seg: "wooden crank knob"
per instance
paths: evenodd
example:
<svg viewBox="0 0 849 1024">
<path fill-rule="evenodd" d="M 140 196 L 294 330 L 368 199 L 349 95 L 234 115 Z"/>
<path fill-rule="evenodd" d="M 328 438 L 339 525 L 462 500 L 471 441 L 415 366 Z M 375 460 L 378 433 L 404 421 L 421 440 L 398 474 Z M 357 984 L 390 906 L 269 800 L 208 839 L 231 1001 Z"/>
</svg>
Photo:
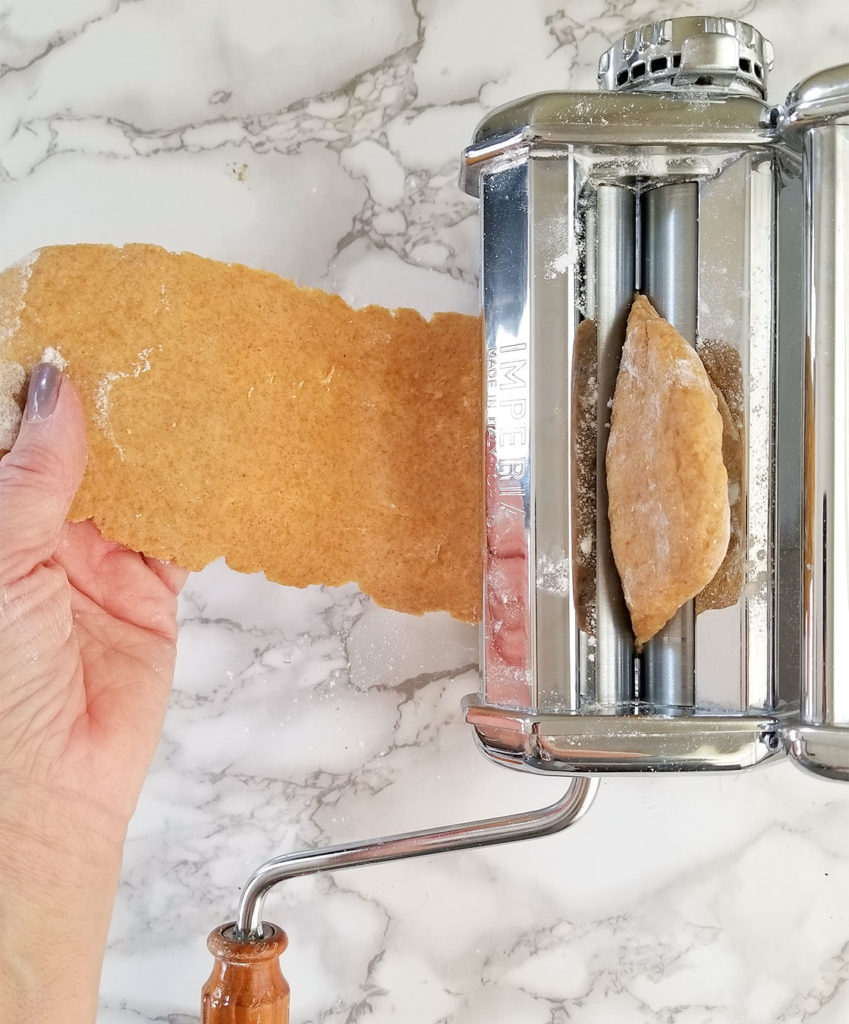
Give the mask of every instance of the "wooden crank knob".
<svg viewBox="0 0 849 1024">
<path fill-rule="evenodd" d="M 215 960 L 211 974 L 202 991 L 202 1024 L 289 1024 L 289 986 L 280 970 L 279 957 L 288 945 L 287 935 L 279 927 L 265 923 L 263 939 L 256 941 L 247 941 L 235 938 L 235 923 L 229 923 L 214 930 L 208 937 L 207 945 Z"/>
</svg>

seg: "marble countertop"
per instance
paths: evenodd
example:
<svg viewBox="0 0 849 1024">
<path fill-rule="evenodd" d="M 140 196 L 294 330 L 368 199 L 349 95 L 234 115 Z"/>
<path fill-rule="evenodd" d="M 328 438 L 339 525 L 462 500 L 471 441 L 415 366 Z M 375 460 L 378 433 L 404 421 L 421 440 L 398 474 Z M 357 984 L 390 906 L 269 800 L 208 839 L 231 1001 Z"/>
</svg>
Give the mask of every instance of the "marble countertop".
<svg viewBox="0 0 849 1024">
<path fill-rule="evenodd" d="M 697 11 L 692 5 L 548 0 L 243 0 L 6 0 L 0 14 L 0 265 L 49 243 L 146 241 L 264 268 L 342 294 L 349 302 L 477 312 L 478 225 L 476 204 L 456 188 L 458 154 L 487 109 L 525 93 L 555 88 L 595 88 L 595 58 L 614 37 L 641 21 Z M 785 764 L 741 777 L 653 777 L 604 781 L 592 813 L 572 832 L 525 844 L 302 879 L 273 891 L 266 914 L 290 933 L 283 968 L 293 987 L 292 1024 L 650 1022 L 704 1024 L 844 1021 L 849 1010 L 849 787 L 815 780 Z M 414 619 L 377 608 L 354 588 L 290 590 L 214 565 L 191 578 L 184 593 L 176 686 L 162 741 L 131 830 L 102 982 L 99 1024 L 188 1024 L 197 1020 L 200 988 L 211 967 L 205 935 L 233 914 L 238 888 L 256 865 L 276 853 L 535 807 L 557 798 L 565 783 L 504 772 L 485 763 L 460 717 L 460 698 L 478 687 L 476 630 L 438 614 Z M 721 13 L 746 17 L 774 41 L 778 57 L 770 95 L 781 98 L 796 80 L 849 55 L 849 25 L 837 0 L 811 6 L 783 0 L 729 0 Z"/>
</svg>

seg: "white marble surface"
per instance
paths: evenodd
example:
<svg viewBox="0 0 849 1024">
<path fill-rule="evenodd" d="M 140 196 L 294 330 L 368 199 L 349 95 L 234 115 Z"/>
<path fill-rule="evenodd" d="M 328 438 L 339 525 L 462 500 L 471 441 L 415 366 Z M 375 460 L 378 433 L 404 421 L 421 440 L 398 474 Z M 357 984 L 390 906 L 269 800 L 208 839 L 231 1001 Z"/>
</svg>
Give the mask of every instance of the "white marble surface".
<svg viewBox="0 0 849 1024">
<path fill-rule="evenodd" d="M 610 39 L 638 22 L 699 10 L 690 3 L 535 0 L 8 0 L 0 5 L 0 265 L 49 242 L 142 240 L 261 267 L 340 293 L 352 302 L 476 311 L 477 207 L 456 188 L 457 156 L 483 112 L 522 93 L 560 87 L 594 88 L 594 60 Z M 849 1015 L 849 788 L 813 780 L 786 765 L 738 778 L 648 778 L 606 781 L 591 815 L 574 832 L 522 846 L 366 869 L 292 883 L 271 895 L 267 916 L 288 929 L 293 1024 L 521 1022 L 525 1024 L 838 1022 Z M 559 795 L 561 783 L 511 774 L 484 763 L 459 717 L 459 699 L 477 686 L 475 631 L 436 614 L 420 620 L 378 610 L 354 589 L 291 591 L 214 566 L 191 579 L 185 592 L 176 687 L 161 746 L 132 827 L 102 984 L 100 1024 L 186 1024 L 197 1020 L 199 990 L 209 970 L 206 932 L 232 915 L 238 887 L 254 866 L 273 853 L 543 804 Z M 785 0 L 728 0 L 721 13 L 745 16 L 775 41 L 774 98 L 810 71 L 849 59 L 849 28 L 838 0 L 813 5 Z"/>
</svg>

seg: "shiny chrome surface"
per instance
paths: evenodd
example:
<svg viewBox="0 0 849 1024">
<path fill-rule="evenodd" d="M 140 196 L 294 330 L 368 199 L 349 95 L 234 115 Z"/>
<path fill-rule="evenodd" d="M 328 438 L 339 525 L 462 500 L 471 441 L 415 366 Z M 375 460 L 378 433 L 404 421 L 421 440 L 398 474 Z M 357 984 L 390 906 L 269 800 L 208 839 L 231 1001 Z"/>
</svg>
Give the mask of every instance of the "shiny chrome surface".
<svg viewBox="0 0 849 1024">
<path fill-rule="evenodd" d="M 801 220 L 806 243 L 803 282 L 804 333 L 801 494 L 801 549 L 802 688 L 799 715 L 788 722 L 783 735 L 788 750 L 800 766 L 825 777 L 849 781 L 849 536 L 847 473 L 849 469 L 849 409 L 846 402 L 849 385 L 849 296 L 847 292 L 849 268 L 849 65 L 814 75 L 791 92 L 781 126 L 788 143 L 801 151 L 804 210 Z M 779 648 L 779 657 L 789 656 Z"/>
<path fill-rule="evenodd" d="M 541 773 L 559 772 L 626 773 L 649 771 L 734 771 L 755 766 L 784 753 L 775 719 L 769 716 L 727 716 L 705 715 L 680 716 L 640 715 L 534 715 L 483 705 L 472 695 L 464 700 L 467 722 L 472 725 L 481 748 L 492 759 L 505 766 Z"/>
<path fill-rule="evenodd" d="M 599 780 L 584 778 L 571 779 L 566 794 L 552 805 L 536 810 L 434 829 L 420 831 L 289 854 L 269 860 L 253 873 L 243 888 L 237 913 L 236 934 L 247 941 L 258 941 L 263 935 L 262 915 L 266 896 L 273 886 L 287 879 L 332 870 L 441 853 L 472 849 L 552 835 L 577 823 L 590 807 L 596 795 Z"/>
<path fill-rule="evenodd" d="M 739 352 L 743 375 L 739 387 L 755 403 L 741 414 L 763 450 L 746 461 L 746 488 L 759 495 L 758 514 L 747 508 L 745 552 L 749 559 L 768 558 L 771 461 L 772 288 L 772 238 L 771 147 L 764 144 L 762 105 L 741 98 L 703 104 L 698 112 L 679 97 L 677 117 L 669 115 L 667 100 L 652 96 L 653 113 L 673 124 L 683 108 L 690 120 L 686 145 L 574 145 L 564 150 L 550 143 L 574 115 L 592 123 L 602 108 L 569 101 L 555 120 L 547 98 L 533 109 L 546 115 L 501 151 L 487 139 L 469 154 L 482 195 L 484 320 L 487 343 L 487 534 L 483 703 L 532 715 L 579 715 L 581 721 L 612 721 L 589 727 L 594 742 L 582 746 L 572 733 L 570 759 L 539 749 L 544 770 L 599 770 L 596 735 L 608 727 L 615 756 L 622 738 L 617 716 L 643 718 L 646 709 L 672 715 L 700 713 L 696 733 L 651 731 L 641 758 L 628 757 L 628 770 L 685 770 L 710 763 L 689 750 L 709 711 L 761 714 L 767 709 L 769 623 L 752 617 L 751 587 L 724 619 L 725 638 L 710 637 L 697 674 L 693 608 L 685 608 L 642 658 L 638 677 L 629 620 L 609 546 L 604 461 L 609 415 L 629 304 L 637 284 L 691 342 L 698 338 L 698 302 L 716 310 L 730 295 L 739 324 L 734 335 L 720 338 Z M 581 534 L 582 514 L 576 495 L 574 457 L 582 397 L 575 380 L 579 324 L 596 330 L 594 527 L 591 538 Z M 575 542 L 594 554 L 591 624 L 581 614 Z M 750 749 L 751 728 L 735 725 L 721 768 L 747 767 L 760 759 Z M 747 116 L 746 145 L 729 146 L 724 135 L 729 119 L 724 103 Z M 632 114 L 645 97 L 630 94 L 606 96 L 606 114 L 619 105 Z M 730 636 L 733 653 L 718 672 L 711 659 Z M 749 642 L 762 671 L 749 679 Z M 760 616 L 769 614 L 767 593 L 756 602 Z M 723 234 L 716 225 L 731 215 L 734 225 Z"/>
<path fill-rule="evenodd" d="M 846 393 L 849 386 L 849 296 L 847 292 L 849 253 L 849 125 L 833 124 L 814 127 L 804 134 L 805 184 L 808 229 L 807 266 L 807 342 L 805 356 L 803 551 L 804 684 L 802 718 L 806 724 L 849 726 L 849 497 L 846 486 L 849 466 L 849 412 Z M 849 733 L 847 729 L 844 762 L 849 767 Z"/>
<path fill-rule="evenodd" d="M 532 347 L 529 355 L 530 383 L 530 497 L 528 528 L 530 536 L 530 604 L 535 624 L 533 661 L 536 667 L 536 705 L 565 712 L 577 708 L 586 662 L 580 656 L 579 630 L 573 606 L 572 539 L 577 528 L 575 508 L 567 498 L 572 492 L 574 468 L 571 458 L 573 393 L 572 367 L 573 345 L 581 315 L 579 283 L 585 279 L 584 264 L 586 257 L 585 219 L 579 204 L 583 175 L 575 162 L 529 159 L 529 257 L 530 279 L 529 307 Z M 509 431 L 511 396 L 502 392 L 499 402 L 507 402 Z"/>
<path fill-rule="evenodd" d="M 766 97 L 767 71 L 773 67 L 773 48 L 771 43 L 749 24 L 722 17 L 682 17 L 649 23 L 629 32 L 600 57 L 598 72 L 599 88 L 611 90 L 690 88 L 719 89 Z"/>
<path fill-rule="evenodd" d="M 459 184 L 469 195 L 481 196 L 479 177 L 483 169 L 500 160 L 519 161 L 526 159 L 530 146 L 540 155 L 557 158 L 562 145 L 604 147 L 614 167 L 622 156 L 630 152 L 636 176 L 654 175 L 649 157 L 662 155 L 665 177 L 696 178 L 715 173 L 721 150 L 726 150 L 729 162 L 739 156 L 739 146 L 773 143 L 777 137 L 768 106 L 754 97 L 683 95 L 672 93 L 542 93 L 507 105 L 486 116 L 476 128 L 473 144 L 465 150 Z"/>
<path fill-rule="evenodd" d="M 730 607 L 703 611 L 696 617 L 696 703 L 724 711 L 761 713 L 773 709 L 773 621 L 775 546 L 772 527 L 776 468 L 774 383 L 777 363 L 774 339 L 776 310 L 775 267 L 776 160 L 772 151 L 753 146 L 715 178 L 701 183 L 699 193 L 698 348 L 720 349 L 739 364 L 739 382 L 733 389 L 739 406 L 745 452 L 740 488 L 743 572 L 742 590 Z M 788 228 L 788 262 L 798 250 L 798 225 Z M 799 365 L 790 370 L 788 385 L 800 395 Z M 787 437 L 788 456 L 799 447 L 799 433 Z M 784 305 L 788 331 L 799 329 L 798 314 L 791 328 L 790 305 Z M 799 263 L 785 262 L 784 271 L 799 278 Z M 798 690 L 798 675 L 792 685 Z"/>
<path fill-rule="evenodd" d="M 484 318 L 486 383 L 485 407 L 486 543 L 484 574 L 483 636 L 487 699 L 517 707 L 536 706 L 535 622 L 529 567 L 535 563 L 534 537 L 531 530 L 533 504 L 531 466 L 531 358 L 530 343 L 528 217 L 528 164 L 522 163 L 485 176 L 482 197 L 483 265 L 482 281 Z"/>
<path fill-rule="evenodd" d="M 786 747 L 796 764 L 805 769 L 824 778 L 839 781 L 849 781 L 849 739 L 846 728 L 822 725 L 804 725 L 796 723 L 783 731 L 782 737 Z"/>
<path fill-rule="evenodd" d="M 849 119 L 849 63 L 818 72 L 798 84 L 789 94 L 784 108 L 781 113 L 783 130 L 813 126 L 839 119 Z"/>
<path fill-rule="evenodd" d="M 846 273 L 849 269 L 849 65 L 812 76 L 793 91 L 785 108 L 771 109 L 734 75 L 741 70 L 763 83 L 772 55 L 760 35 L 725 19 L 683 19 L 633 32 L 601 62 L 603 82 L 618 92 L 536 95 L 506 106 L 481 122 L 461 177 L 467 192 L 484 195 L 484 305 L 488 351 L 488 557 L 483 700 L 468 709 L 482 748 L 498 762 L 543 771 L 727 770 L 753 766 L 776 755 L 780 730 L 792 755 L 817 772 L 841 777 L 849 757 L 849 655 L 849 498 L 845 477 L 849 452 Z M 603 464 L 610 399 L 622 342 L 624 309 L 636 284 L 701 352 L 722 350 L 734 422 L 742 436 L 739 474 L 729 492 L 739 511 L 741 583 L 724 597 L 725 608 L 685 608 L 635 664 L 617 576 L 610 557 Z M 596 330 L 594 529 L 576 499 L 576 451 L 582 396 L 575 377 L 581 331 L 588 325 Z M 586 616 L 583 567 L 575 547 L 592 552 L 592 616 Z M 749 45 L 761 48 L 763 77 L 739 59 Z M 807 238 L 807 265 L 802 268 L 802 239 Z M 811 728 L 824 728 L 819 746 Z"/>
<path fill-rule="evenodd" d="M 777 711 L 788 714 L 799 709 L 803 675 L 802 632 L 802 507 L 803 455 L 802 446 L 805 316 L 804 251 L 800 252 L 800 240 L 806 233 L 805 206 L 801 173 L 797 155 L 784 153 L 791 166 L 779 165 L 777 205 L 776 276 L 777 328 L 776 347 L 781 356 L 775 360 L 775 440 L 776 466 L 774 516 L 774 618 L 773 622 L 774 684 L 770 697 Z"/>
<path fill-rule="evenodd" d="M 526 162 L 495 168 L 482 176 L 483 286 L 486 381 L 486 549 L 484 569 L 484 685 L 487 701 L 515 707 L 570 711 L 578 708 L 580 694 L 592 689 L 594 668 L 586 632 L 582 633 L 574 603 L 573 546 L 578 529 L 576 505 L 568 499 L 574 485 L 574 345 L 588 297 L 580 284 L 586 280 L 588 208 L 581 198 L 586 192 L 583 171 L 575 162 L 530 158 Z"/>
<path fill-rule="evenodd" d="M 690 344 L 695 344 L 697 319 L 699 187 L 695 181 L 654 186 L 641 194 L 641 208 L 643 229 L 641 251 L 641 288 L 656 308 Z M 646 644 L 641 655 L 640 698 L 653 707 L 688 708 L 695 704 L 695 612 L 693 602 L 683 605 L 660 633 Z"/>
<path fill-rule="evenodd" d="M 597 228 L 595 294 L 595 315 L 598 343 L 596 417 L 597 459 L 595 551 L 596 565 L 595 610 L 595 692 L 587 694 L 587 703 L 609 707 L 627 703 L 635 699 L 634 647 L 629 615 L 611 550 L 605 463 L 612 400 L 624 342 L 627 316 L 636 288 L 636 198 L 633 190 L 623 186 L 601 184 L 596 193 Z M 592 292 L 592 281 L 587 282 Z"/>
<path fill-rule="evenodd" d="M 644 189 L 641 194 L 641 213 L 643 229 L 641 253 L 641 289 L 660 312 L 691 345 L 695 343 L 697 322 L 699 187 L 696 181 L 672 184 L 663 184 Z"/>
</svg>

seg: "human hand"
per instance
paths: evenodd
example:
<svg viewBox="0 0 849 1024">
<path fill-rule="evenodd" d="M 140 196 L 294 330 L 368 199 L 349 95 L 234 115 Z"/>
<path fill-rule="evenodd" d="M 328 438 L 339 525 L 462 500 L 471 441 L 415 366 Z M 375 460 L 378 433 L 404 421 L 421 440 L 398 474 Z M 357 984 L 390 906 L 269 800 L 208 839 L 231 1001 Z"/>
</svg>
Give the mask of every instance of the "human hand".
<svg viewBox="0 0 849 1024">
<path fill-rule="evenodd" d="M 22 948 L 28 933 L 39 937 L 43 949 L 45 919 L 63 913 L 73 945 L 85 945 L 70 986 L 76 995 L 52 1016 L 45 1013 L 43 992 L 37 1007 L 40 1019 L 77 1021 L 92 1020 L 103 945 L 116 887 L 124 835 L 159 735 L 173 676 L 176 633 L 176 598 L 186 573 L 106 542 L 90 522 L 71 524 L 64 521 L 86 465 L 84 413 L 73 387 L 53 368 L 43 364 L 34 371 L 25 418 L 13 450 L 0 461 L 0 922 L 0 1004 L 9 996 L 23 1005 L 38 973 Z"/>
</svg>

